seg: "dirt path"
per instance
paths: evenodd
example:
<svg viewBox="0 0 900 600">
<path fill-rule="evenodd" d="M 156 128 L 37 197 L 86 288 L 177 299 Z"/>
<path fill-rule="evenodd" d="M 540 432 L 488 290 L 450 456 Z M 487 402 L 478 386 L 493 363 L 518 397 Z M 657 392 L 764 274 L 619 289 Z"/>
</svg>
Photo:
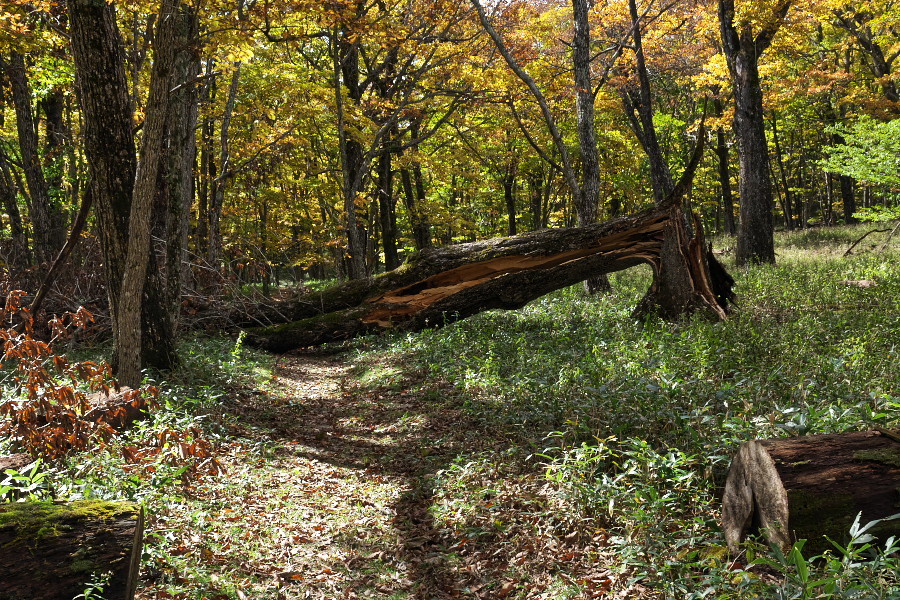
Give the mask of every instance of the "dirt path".
<svg viewBox="0 0 900 600">
<path fill-rule="evenodd" d="M 334 356 L 304 355 L 279 358 L 273 390 L 246 394 L 227 407 L 231 435 L 259 440 L 264 454 L 244 443 L 234 444 L 222 461 L 227 473 L 215 484 L 197 489 L 201 503 L 219 508 L 204 515 L 184 544 L 198 546 L 201 560 L 236 567 L 227 577 L 236 582 L 238 598 L 436 598 L 475 597 L 466 582 L 446 560 L 448 543 L 431 519 L 429 480 L 464 444 L 474 447 L 459 412 L 431 406 L 401 389 L 370 392 L 348 389 L 347 368 Z"/>
<path fill-rule="evenodd" d="M 596 580 L 598 593 L 607 589 L 603 572 L 585 572 L 575 563 L 593 564 L 569 525 L 555 520 L 540 492 L 543 481 L 532 472 L 508 471 L 497 457 L 508 456 L 508 440 L 489 434 L 456 406 L 452 389 L 429 384 L 428 392 L 399 384 L 362 386 L 349 373 L 340 356 L 290 355 L 279 358 L 271 389 L 249 391 L 224 403 L 221 418 L 234 442 L 222 459 L 226 474 L 194 490 L 195 504 L 160 520 L 158 535 L 174 536 L 175 549 L 183 548 L 183 570 L 179 570 L 178 555 L 163 562 L 170 578 L 194 594 L 171 594 L 147 587 L 140 599 L 315 599 L 364 598 L 426 600 L 457 598 L 550 598 L 573 597 L 559 588 L 574 585 L 579 570 L 582 582 Z"/>
</svg>

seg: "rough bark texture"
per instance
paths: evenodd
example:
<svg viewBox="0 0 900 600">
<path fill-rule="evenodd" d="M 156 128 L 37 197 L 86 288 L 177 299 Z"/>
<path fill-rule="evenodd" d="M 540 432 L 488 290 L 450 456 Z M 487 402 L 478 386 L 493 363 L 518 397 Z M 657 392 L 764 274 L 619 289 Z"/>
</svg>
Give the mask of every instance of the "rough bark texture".
<svg viewBox="0 0 900 600">
<path fill-rule="evenodd" d="M 141 307 L 151 249 L 151 230 L 153 201 L 157 186 L 157 179 L 162 153 L 174 61 L 174 45 L 177 22 L 176 4 L 174 0 L 164 0 L 160 8 L 154 40 L 154 59 L 143 129 L 140 161 L 136 174 L 129 222 L 127 251 L 121 293 L 117 337 L 118 341 L 118 378 L 125 386 L 138 387 L 141 381 L 142 347 Z"/>
<path fill-rule="evenodd" d="M 116 23 L 115 6 L 88 0 L 69 0 L 68 5 L 72 48 L 84 123 L 84 141 L 98 223 L 98 231 L 103 253 L 115 347 L 113 362 L 114 370 L 119 371 L 119 353 L 124 343 L 118 336 L 123 330 L 120 318 L 123 308 L 123 287 L 129 243 L 129 225 L 137 168 L 132 130 L 132 109 L 125 72 L 123 43 Z M 166 369 L 172 365 L 175 355 L 171 329 L 165 328 L 162 286 L 154 261 L 150 261 L 149 268 L 145 268 L 146 284 L 137 299 L 140 311 L 140 327 L 144 333 L 140 338 L 141 365 Z"/>
<path fill-rule="evenodd" d="M 422 251 L 401 268 L 367 281 L 356 281 L 302 297 L 277 309 L 283 319 L 294 321 L 285 325 L 250 330 L 247 343 L 275 352 L 347 339 L 365 333 L 391 329 L 415 330 L 441 326 L 491 308 L 515 309 L 544 294 L 598 275 L 616 271 L 647 262 L 659 271 L 661 254 L 667 244 L 677 246 L 677 255 L 684 258 L 684 273 L 678 274 L 691 279 L 690 290 L 683 288 L 657 307 L 665 317 L 701 310 L 723 319 L 731 296 L 730 279 L 721 267 L 710 271 L 706 261 L 714 261 L 701 239 L 689 239 L 683 226 L 686 219 L 677 204 L 605 223 L 575 228 L 537 231 L 509 237 Z M 650 293 L 657 302 L 667 290 L 668 275 L 662 271 L 660 289 L 652 289 Z"/>
<path fill-rule="evenodd" d="M 772 543 L 788 549 L 796 539 L 807 539 L 806 552 L 818 553 L 831 546 L 823 536 L 827 536 L 839 542 L 846 542 L 850 526 L 860 511 L 862 524 L 898 513 L 900 470 L 900 442 L 875 431 L 835 435 L 822 435 L 770 440 L 757 440 L 743 444 L 734 458 L 727 479 L 723 499 L 722 520 L 729 551 L 737 554 L 740 542 L 750 533 L 761 533 Z M 878 535 L 900 535 L 900 520 L 883 522 L 870 533 Z"/>
<path fill-rule="evenodd" d="M 69 600 L 83 593 L 90 582 L 95 581 L 105 572 L 111 571 L 112 575 L 102 591 L 102 597 L 108 600 L 131 600 L 135 595 L 143 535 L 143 511 L 140 505 L 93 500 L 84 500 L 70 503 L 13 503 L 0 506 L 0 590 L 0 600 Z"/>
<path fill-rule="evenodd" d="M 575 206 L 578 216 L 578 222 L 580 226 L 596 223 L 599 199 L 599 165 L 595 126 L 594 94 L 590 71 L 591 63 L 589 8 L 589 0 L 572 0 L 574 29 L 573 46 L 573 66 L 576 97 L 577 128 L 581 155 L 582 178 L 581 193 Z"/>
<path fill-rule="evenodd" d="M 125 62 L 122 40 L 117 26 L 114 6 L 87 0 L 68 0 L 72 50 L 78 82 L 79 98 L 84 118 L 84 138 L 85 152 L 90 170 L 98 223 L 98 230 L 104 261 L 114 334 L 118 329 L 117 324 L 122 278 L 127 245 L 128 220 L 136 166 L 135 148 L 131 130 L 132 109 L 124 66 Z"/>
<path fill-rule="evenodd" d="M 769 18 L 760 25 L 759 32 L 754 36 L 750 20 L 735 24 L 735 0 L 719 0 L 718 5 L 721 37 L 731 77 L 735 103 L 734 130 L 738 141 L 740 165 L 739 193 L 740 199 L 740 218 L 736 256 L 738 264 L 775 262 L 773 217 L 772 213 L 773 193 L 768 165 L 768 155 L 763 108 L 763 97 L 758 66 L 759 58 L 772 41 L 784 20 L 793 0 L 778 0 Z"/>
</svg>

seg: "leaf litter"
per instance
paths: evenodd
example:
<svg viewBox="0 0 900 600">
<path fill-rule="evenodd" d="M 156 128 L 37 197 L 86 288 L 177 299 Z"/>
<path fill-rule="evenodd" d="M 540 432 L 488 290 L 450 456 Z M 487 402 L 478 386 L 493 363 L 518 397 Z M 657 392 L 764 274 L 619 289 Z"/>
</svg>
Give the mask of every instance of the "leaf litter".
<svg viewBox="0 0 900 600">
<path fill-rule="evenodd" d="M 294 354 L 280 357 L 269 389 L 238 391 L 224 402 L 220 419 L 229 433 L 219 458 L 225 472 L 193 488 L 187 501 L 173 505 L 155 517 L 151 537 L 165 536 L 169 548 L 144 569 L 140 599 L 238 598 L 273 599 L 477 599 L 634 598 L 642 595 L 639 585 L 625 585 L 611 567 L 603 536 L 553 510 L 540 466 L 522 456 L 508 435 L 471 420 L 451 384 L 407 376 L 386 386 L 360 382 L 338 355 Z"/>
</svg>

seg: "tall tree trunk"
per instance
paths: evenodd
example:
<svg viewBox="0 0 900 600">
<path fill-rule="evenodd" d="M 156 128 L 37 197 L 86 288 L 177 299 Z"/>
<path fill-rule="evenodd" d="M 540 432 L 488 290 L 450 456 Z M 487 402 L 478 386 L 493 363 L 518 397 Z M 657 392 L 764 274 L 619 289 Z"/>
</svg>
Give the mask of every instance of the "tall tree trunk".
<svg viewBox="0 0 900 600">
<path fill-rule="evenodd" d="M 762 92 L 758 67 L 759 58 L 772 41 L 784 20 L 793 0 L 778 0 L 768 18 L 761 23 L 759 33 L 754 37 L 750 20 L 744 21 L 735 26 L 735 0 L 719 0 L 718 5 L 721 38 L 731 77 L 735 103 L 734 130 L 738 141 L 740 165 L 739 195 L 740 199 L 740 220 L 736 255 L 738 266 L 750 263 L 775 263 L 774 230 L 772 216 L 772 189 L 768 166 L 768 151 L 765 133 Z"/>
<path fill-rule="evenodd" d="M 574 28 L 573 47 L 573 61 L 574 81 L 576 89 L 576 103 L 577 125 L 582 170 L 581 187 L 573 196 L 579 226 L 597 223 L 599 200 L 599 164 L 595 128 L 595 95 L 591 78 L 591 35 L 588 15 L 591 3 L 587 0 L 572 0 Z M 611 289 L 606 273 L 586 279 L 584 283 L 585 291 L 590 294 Z"/>
<path fill-rule="evenodd" d="M 397 231 L 395 203 L 393 192 L 392 149 L 392 141 L 389 135 L 382 138 L 382 150 L 378 159 L 377 168 L 378 177 L 377 181 L 379 213 L 382 243 L 385 259 L 385 270 L 392 270 L 400 265 L 397 247 Z"/>
<path fill-rule="evenodd" d="M 421 181 L 421 173 L 418 174 L 416 188 L 413 187 L 409 169 L 404 168 L 400 171 L 401 181 L 404 192 L 404 201 L 410 221 L 413 234 L 413 239 L 416 250 L 421 250 L 432 246 L 430 223 L 422 208 L 422 202 L 424 198 L 424 186 Z M 420 192 L 417 198 L 417 191 Z"/>
<path fill-rule="evenodd" d="M 240 76 L 241 62 L 236 62 L 234 68 L 220 128 L 218 174 L 211 182 L 212 189 L 209 210 L 209 250 L 208 259 L 213 268 L 220 269 L 222 260 L 222 242 L 221 220 L 224 203 L 225 188 L 230 177 L 230 146 L 229 131 L 235 105 Z"/>
<path fill-rule="evenodd" d="M 5 65 L 5 69 L 11 85 L 13 102 L 15 107 L 18 138 L 24 173 L 30 198 L 29 209 L 33 230 L 33 242 L 35 258 L 40 262 L 50 262 L 55 253 L 51 232 L 52 226 L 50 215 L 50 198 L 39 155 L 36 125 L 31 99 L 31 92 L 23 54 L 14 51 Z"/>
<path fill-rule="evenodd" d="M 720 126 L 716 128 L 716 146 L 715 150 L 718 160 L 718 175 L 720 187 L 723 213 L 726 233 L 732 236 L 736 234 L 736 226 L 734 218 L 734 211 L 730 172 L 729 150 L 726 141 L 724 127 Z M 724 110 L 723 103 L 717 96 L 714 100 L 714 109 L 717 117 L 722 117 Z"/>
<path fill-rule="evenodd" d="M 359 51 L 357 45 L 346 40 L 343 32 L 336 32 L 332 42 L 333 66 L 333 82 L 337 111 L 337 123 L 342 173 L 342 188 L 345 219 L 345 232 L 347 244 L 347 275 L 350 280 L 364 279 L 367 275 L 366 260 L 366 233 L 360 222 L 358 213 L 357 198 L 363 179 L 363 151 L 361 143 L 353 138 L 347 127 L 342 88 L 346 88 L 348 97 L 357 103 L 361 98 L 359 67 Z"/>
<path fill-rule="evenodd" d="M 79 96 L 84 117 L 84 146 L 90 172 L 101 247 L 103 253 L 115 350 L 113 365 L 117 369 L 117 354 L 121 342 L 118 338 L 121 293 L 136 162 L 134 142 L 132 135 L 132 107 L 124 66 L 123 43 L 117 26 L 114 6 L 89 0 L 68 0 L 72 51 L 76 69 Z"/>
<path fill-rule="evenodd" d="M 40 106 L 45 116 L 45 163 L 46 167 L 45 172 L 49 199 L 50 239 L 54 250 L 62 248 L 66 241 L 67 227 L 67 216 L 62 207 L 62 202 L 64 195 L 63 187 L 64 157 L 66 147 L 69 143 L 70 135 L 64 119 L 65 107 L 65 100 L 63 88 L 57 87 L 50 91 L 41 102 Z"/>
<path fill-rule="evenodd" d="M 775 154 L 778 165 L 784 193 L 784 200 L 781 202 L 784 210 L 785 228 L 790 231 L 794 229 L 792 208 L 792 196 L 788 180 L 778 133 L 777 120 L 777 115 L 773 110 L 771 119 L 772 127 L 773 142 L 775 146 Z"/>
<path fill-rule="evenodd" d="M 504 192 L 504 198 L 508 221 L 508 235 L 513 236 L 517 234 L 516 212 L 516 206 L 514 189 L 516 174 L 516 167 L 514 163 L 507 165 L 507 169 L 501 182 Z"/>
<path fill-rule="evenodd" d="M 88 160 L 106 274 L 114 341 L 113 367 L 123 384 L 132 385 L 140 382 L 140 367 L 144 365 L 165 367 L 174 354 L 172 335 L 152 333 L 165 323 L 158 320 L 165 315 L 155 263 L 149 260 L 149 207 L 155 187 L 158 165 L 153 163 L 161 150 L 162 126 L 160 120 L 161 104 L 165 105 L 170 88 L 155 66 L 143 135 L 142 172 L 138 175 L 132 131 L 132 109 L 125 69 L 123 42 L 117 26 L 114 6 L 89 0 L 69 0 L 68 5 L 72 49 L 84 122 L 85 153 Z M 162 18 L 157 48 L 172 50 L 173 45 L 166 32 L 171 26 L 172 18 Z M 131 211 L 134 199 L 138 210 Z M 165 63 L 165 59 L 159 62 L 159 70 Z"/>
<path fill-rule="evenodd" d="M 641 23 L 635 0 L 629 0 L 629 8 L 632 21 L 632 29 L 638 85 L 627 88 L 623 96 L 630 124 L 648 157 L 651 175 L 651 185 L 655 204 L 661 204 L 671 193 L 674 185 L 668 164 L 663 155 L 653 121 L 652 97 L 649 78 L 642 43 Z"/>
<path fill-rule="evenodd" d="M 173 327 L 177 329 L 181 291 L 189 273 L 187 249 L 191 208 L 194 189 L 193 168 L 197 152 L 196 135 L 199 95 L 197 88 L 193 82 L 200 73 L 200 55 L 194 46 L 199 32 L 199 24 L 196 11 L 188 5 L 181 4 L 178 8 L 178 22 L 175 46 L 177 50 L 174 67 L 174 83 L 166 135 L 169 147 L 165 168 L 170 192 L 167 210 L 166 243 L 166 276 L 165 293 L 167 308 Z"/>
<path fill-rule="evenodd" d="M 594 92 L 590 74 L 591 58 L 590 41 L 589 0 L 572 0 L 574 28 L 573 47 L 573 61 L 574 81 L 576 89 L 576 107 L 578 136 L 581 153 L 582 178 L 581 195 L 577 197 L 576 208 L 579 226 L 596 223 L 599 200 L 599 164 L 595 128 Z"/>
<path fill-rule="evenodd" d="M 163 0 L 157 20 L 154 43 L 154 57 L 142 135 L 140 158 L 136 173 L 131 209 L 129 219 L 127 251 L 122 285 L 117 337 L 119 341 L 118 356 L 118 377 L 123 384 L 136 388 L 141 382 L 142 348 L 141 304 L 144 296 L 151 251 L 151 233 L 152 211 L 163 148 L 174 62 L 176 30 L 178 26 L 176 0 Z M 155 304 L 159 308 L 163 299 L 159 298 Z"/>
</svg>

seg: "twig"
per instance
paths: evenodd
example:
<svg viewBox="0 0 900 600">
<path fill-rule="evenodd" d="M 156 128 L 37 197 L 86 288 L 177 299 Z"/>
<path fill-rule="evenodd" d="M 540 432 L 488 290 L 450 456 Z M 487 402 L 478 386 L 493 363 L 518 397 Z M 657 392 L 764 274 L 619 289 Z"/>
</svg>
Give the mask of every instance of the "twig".
<svg viewBox="0 0 900 600">
<path fill-rule="evenodd" d="M 30 307 L 31 314 L 35 315 L 42 303 L 59 270 L 68 258 L 78 241 L 85 224 L 93 202 L 93 195 L 90 184 L 82 198 L 82 202 L 68 239 L 53 262 L 51 267 L 44 279 Z"/>
<path fill-rule="evenodd" d="M 851 244 L 851 245 L 842 256 L 843 257 L 850 255 L 853 249 L 862 241 L 871 234 L 876 233 L 882 233 L 892 231 L 891 229 L 875 229 L 877 230 L 872 230 L 866 233 Z M 900 226 L 900 222 L 898 222 L 898 226 Z M 896 231 L 897 227 L 893 230 Z"/>
<path fill-rule="evenodd" d="M 883 252 L 889 243 L 900 227 L 900 220 L 891 231 L 879 250 Z"/>
</svg>

